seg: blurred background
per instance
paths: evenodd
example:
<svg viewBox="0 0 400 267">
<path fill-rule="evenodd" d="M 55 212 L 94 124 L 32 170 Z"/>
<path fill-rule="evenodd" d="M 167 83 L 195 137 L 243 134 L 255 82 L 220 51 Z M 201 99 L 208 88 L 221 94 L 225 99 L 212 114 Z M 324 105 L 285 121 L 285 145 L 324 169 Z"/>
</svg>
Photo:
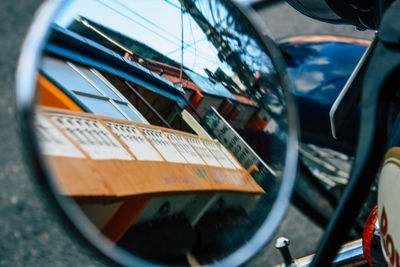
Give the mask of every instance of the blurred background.
<svg viewBox="0 0 400 267">
<path fill-rule="evenodd" d="M 266 0 L 268 1 L 254 1 L 253 6 L 266 24 L 271 32 L 273 37 L 278 40 L 287 37 L 298 35 L 310 35 L 315 34 L 330 35 L 334 35 L 360 38 L 370 40 L 374 37 L 374 32 L 369 30 L 365 31 L 358 31 L 355 26 L 330 24 L 318 21 L 305 16 L 301 14 L 284 1 Z"/>
<path fill-rule="evenodd" d="M 256 10 L 258 14 L 266 24 L 273 37 L 276 41 L 289 37 L 303 35 L 328 35 L 352 37 L 371 40 L 376 32 L 368 30 L 364 31 L 357 30 L 355 26 L 331 24 L 318 21 L 305 16 L 301 14 L 284 1 L 278 1 L 270 0 L 268 1 L 242 1 L 245 2 L 250 2 Z M 286 217 L 275 236 L 275 238 L 282 236 L 287 237 L 291 241 L 290 248 L 291 253 L 294 258 L 299 258 L 314 253 L 323 234 L 324 230 L 312 222 L 293 206 L 289 207 Z M 271 266 L 282 263 L 282 259 L 277 249 L 274 248 L 274 242 L 272 242 L 251 261 L 245 266 Z"/>
<path fill-rule="evenodd" d="M 11 265 L 16 266 L 26 264 L 35 265 L 50 264 L 56 266 L 74 265 L 78 263 L 82 265 L 98 265 L 107 264 L 100 261 L 93 262 L 89 259 L 96 256 L 86 254 L 79 257 L 79 246 L 75 245 L 75 236 L 65 237 L 65 232 L 55 226 L 40 198 L 33 194 L 32 184 L 26 171 L 22 166 L 22 156 L 19 150 L 17 122 L 15 120 L 15 109 L 14 76 L 16 61 L 21 43 L 27 26 L 31 20 L 34 12 L 42 1 L 24 1 L 2 0 L 0 6 L 0 17 L 5 18 L 0 24 L 0 44 L 3 51 L 0 55 L 0 72 L 2 79 L 0 106 L 0 133 L 3 139 L 0 143 L 1 150 L 0 157 L 0 230 L 0 265 Z M 349 36 L 371 40 L 375 32 L 367 31 L 358 31 L 354 26 L 334 25 L 318 22 L 302 15 L 292 8 L 284 1 L 272 1 L 253 1 L 252 3 L 257 12 L 266 23 L 273 38 L 277 40 L 294 35 L 306 35 L 315 34 Z M 291 206 L 276 236 L 285 236 L 291 240 L 291 253 L 295 258 L 304 256 L 314 252 L 323 233 L 323 229 L 315 225 L 298 211 L 295 207 Z M 273 266 L 282 262 L 279 252 L 274 248 L 274 241 L 258 253 L 256 257 L 245 266 Z M 19 203 L 29 202 L 30 210 L 25 210 Z M 40 222 L 40 228 L 34 227 L 35 222 Z M 32 222 L 32 210 L 36 214 Z"/>
</svg>

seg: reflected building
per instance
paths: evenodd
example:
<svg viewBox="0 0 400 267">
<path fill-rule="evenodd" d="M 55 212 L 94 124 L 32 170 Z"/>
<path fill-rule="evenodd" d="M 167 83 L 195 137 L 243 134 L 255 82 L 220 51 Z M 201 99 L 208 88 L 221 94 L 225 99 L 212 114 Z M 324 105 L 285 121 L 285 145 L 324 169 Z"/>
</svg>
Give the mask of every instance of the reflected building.
<svg viewBox="0 0 400 267">
<path fill-rule="evenodd" d="M 196 69 L 182 59 L 180 63 L 155 49 L 151 43 L 143 43 L 83 17 L 78 17 L 67 28 L 53 23 L 38 73 L 38 103 L 36 124 L 44 155 L 53 173 L 54 181 L 62 197 L 71 197 L 100 233 L 116 245 L 145 259 L 164 264 L 185 265 L 189 262 L 207 263 L 212 259 L 222 258 L 237 250 L 252 237 L 265 221 L 274 203 L 281 185 L 286 157 L 285 135 L 277 133 L 287 128 L 279 96 L 281 88 L 279 84 L 272 85 L 266 77 L 277 75 L 267 64 L 253 72 L 245 62 L 251 62 L 257 53 L 266 54 L 250 34 L 244 39 L 255 53 L 246 58 L 242 51 L 229 48 L 221 52 L 214 34 L 211 41 L 204 37 L 211 56 L 217 63 L 211 66 L 202 62 Z M 236 37 L 235 41 L 236 49 L 240 38 Z M 227 51 L 236 54 L 231 57 Z M 230 42 L 220 42 L 226 46 Z"/>
<path fill-rule="evenodd" d="M 237 121 L 243 128 L 247 122 L 239 123 L 238 105 L 248 106 L 251 111 L 249 117 L 257 113 L 257 105 L 247 98 L 239 100 L 220 83 L 185 69 L 181 75 L 177 67 L 149 59 L 132 60 L 92 40 L 57 25 L 53 25 L 38 74 L 38 97 L 39 113 L 37 123 L 45 147 L 44 151 L 60 180 L 55 182 L 60 186 L 60 194 L 73 196 L 77 204 L 101 233 L 120 246 L 143 257 L 161 262 L 167 261 L 179 264 L 186 262 L 183 251 L 196 249 L 197 258 L 206 258 L 224 252 L 245 234 L 251 233 L 253 228 L 246 228 L 234 235 L 223 232 L 213 232 L 221 238 L 216 244 L 214 240 L 203 240 L 200 246 L 195 231 L 209 235 L 210 227 L 218 220 L 229 218 L 239 225 L 250 225 L 248 221 L 258 217 L 251 208 L 264 190 L 251 177 L 230 152 L 220 144 L 214 142 L 194 119 L 187 119 L 190 114 L 187 99 L 195 105 L 203 120 L 208 109 L 215 104 L 231 123 Z M 129 155 L 124 150 L 134 138 L 144 141 L 144 137 L 151 142 L 141 151 L 154 151 L 154 155 L 149 158 L 151 163 L 144 163 L 143 168 L 148 170 L 143 177 L 162 175 L 166 184 L 157 191 L 139 191 L 136 197 L 125 196 L 123 192 L 131 186 L 123 177 L 133 170 L 137 179 L 141 174 L 126 162 L 147 157 L 140 154 Z M 213 180 L 213 187 L 208 189 L 201 187 L 178 189 L 178 184 L 193 184 L 191 174 Z M 164 239 L 165 243 L 149 242 L 149 247 L 143 246 L 143 239 L 158 240 L 168 226 L 171 236 Z M 128 138 L 123 131 L 135 129 L 121 121 L 131 121 L 143 136 L 137 134 Z M 66 159 L 72 155 L 78 157 L 80 162 L 87 156 L 97 160 L 86 165 Z M 191 167 L 188 161 L 191 155 L 201 155 L 196 164 L 210 166 L 206 168 Z M 163 160 L 184 163 L 180 168 L 163 166 Z M 74 140 L 67 152 L 55 152 L 54 146 L 66 148 L 70 139 Z M 49 140 L 49 132 L 71 137 Z M 108 157 L 122 160 L 117 168 L 107 161 Z M 165 178 L 169 170 L 181 174 Z M 239 189 L 249 193 L 239 195 L 231 192 Z M 177 231 L 186 237 L 176 242 Z M 167 144 L 176 152 L 171 153 L 162 146 Z M 194 100 L 199 94 L 203 98 L 196 104 Z M 208 140 L 199 139 L 191 134 L 200 135 Z M 186 194 L 203 190 L 204 194 Z M 96 178 L 90 182 L 86 181 L 93 174 Z M 168 127 L 181 132 L 168 132 Z M 152 124 L 164 128 L 150 128 Z M 108 152 L 99 152 L 103 146 Z M 176 184 L 168 190 L 167 184 Z M 118 145 L 121 139 L 125 146 Z M 93 172 L 93 166 L 100 173 Z M 88 117 L 85 113 L 95 114 Z M 90 195 L 96 191 L 96 197 Z M 105 175 L 114 177 L 101 178 Z M 176 191 L 185 193 L 177 195 Z M 109 129 L 115 132 L 110 135 Z M 78 151 L 72 147 L 77 145 Z M 223 185 L 229 185 L 224 190 Z M 178 73 L 184 78 L 179 78 Z"/>
</svg>

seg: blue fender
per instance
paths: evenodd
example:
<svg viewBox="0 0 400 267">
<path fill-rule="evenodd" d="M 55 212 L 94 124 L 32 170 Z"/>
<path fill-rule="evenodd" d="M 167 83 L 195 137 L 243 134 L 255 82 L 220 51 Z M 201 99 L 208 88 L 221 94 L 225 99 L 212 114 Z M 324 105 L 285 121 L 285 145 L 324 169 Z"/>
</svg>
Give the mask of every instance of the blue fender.
<svg viewBox="0 0 400 267">
<path fill-rule="evenodd" d="M 295 97 L 298 105 L 301 135 L 301 141 L 305 143 L 311 143 L 316 145 L 333 149 L 351 155 L 355 154 L 354 153 L 358 131 L 359 111 L 355 113 L 350 123 L 346 128 L 338 139 L 334 139 L 331 134 L 329 114 L 330 108 L 342 89 L 370 42 L 369 41 L 352 38 L 331 36 L 303 36 L 285 39 L 278 43 L 283 50 L 288 68 L 288 73 L 294 84 Z"/>
</svg>

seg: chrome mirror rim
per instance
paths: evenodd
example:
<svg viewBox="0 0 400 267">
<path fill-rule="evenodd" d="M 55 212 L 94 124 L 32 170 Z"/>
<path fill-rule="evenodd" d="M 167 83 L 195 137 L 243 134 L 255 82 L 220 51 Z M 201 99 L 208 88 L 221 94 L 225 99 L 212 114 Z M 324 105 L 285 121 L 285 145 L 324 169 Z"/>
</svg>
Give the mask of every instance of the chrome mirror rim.
<svg viewBox="0 0 400 267">
<path fill-rule="evenodd" d="M 250 15 L 250 9 L 243 6 L 237 6 L 243 15 L 257 31 L 263 42 L 264 48 L 268 48 L 268 54 L 273 56 L 273 64 L 278 70 L 278 76 L 283 87 L 284 96 L 287 104 L 288 122 L 289 127 L 287 140 L 285 166 L 282 181 L 277 198 L 269 214 L 258 231 L 254 235 L 249 242 L 230 255 L 217 262 L 210 264 L 212 266 L 232 266 L 244 263 L 252 257 L 271 239 L 273 234 L 277 229 L 284 216 L 289 203 L 296 176 L 297 163 L 298 129 L 296 111 L 293 98 L 290 94 L 292 86 L 285 69 L 285 64 L 278 48 L 268 36 L 261 35 L 262 23 L 258 16 Z M 36 173 L 37 178 L 44 179 L 52 192 L 56 191 L 54 182 L 50 178 L 51 176 L 44 159 L 40 152 L 39 146 L 37 142 L 33 122 L 33 113 L 35 104 L 34 85 L 39 59 L 49 32 L 49 27 L 53 17 L 69 2 L 64 0 L 50 0 L 44 3 L 36 15 L 23 45 L 16 72 L 16 96 L 17 112 L 21 115 L 20 126 L 25 135 L 23 139 L 25 147 L 28 152 L 26 156 L 38 164 L 32 164 L 32 173 Z M 158 266 L 131 254 L 120 248 L 114 248 L 111 242 L 103 236 L 94 228 L 89 220 L 77 206 L 70 200 L 63 198 L 57 194 L 53 194 L 60 207 L 80 233 L 95 247 L 107 256 L 116 262 L 123 265 L 144 266 Z M 29 59 L 27 65 L 25 59 Z"/>
</svg>

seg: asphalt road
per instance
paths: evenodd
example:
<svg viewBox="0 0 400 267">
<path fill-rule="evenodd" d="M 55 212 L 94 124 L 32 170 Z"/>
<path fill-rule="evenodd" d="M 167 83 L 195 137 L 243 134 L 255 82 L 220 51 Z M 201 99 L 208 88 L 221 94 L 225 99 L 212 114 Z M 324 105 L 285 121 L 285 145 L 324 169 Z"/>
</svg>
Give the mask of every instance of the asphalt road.
<svg viewBox="0 0 400 267">
<path fill-rule="evenodd" d="M 0 102 L 0 218 L 0 266 L 68 266 L 72 265 L 87 266 L 101 266 L 111 264 L 93 252 L 82 239 L 75 235 L 71 226 L 61 223 L 64 219 L 50 197 L 43 193 L 43 187 L 40 177 L 32 177 L 24 163 L 29 160 L 23 152 L 23 146 L 20 141 L 19 117 L 17 116 L 15 103 L 14 76 L 16 61 L 23 37 L 36 9 L 41 1 L 37 0 L 24 1 L 2 0 L 0 4 L 0 45 L 1 49 L 0 58 L 1 95 Z M 285 3 L 279 2 L 259 10 L 259 13 L 267 23 L 274 37 L 278 38 L 298 34 L 334 34 L 360 37 L 370 39 L 374 33 L 368 32 L 357 32 L 352 26 L 338 26 L 319 23 L 298 14 Z M 292 240 L 291 249 L 293 256 L 297 257 L 305 255 L 314 251 L 323 232 L 295 209 L 291 207 L 276 236 L 286 236 Z M 281 262 L 280 256 L 270 244 L 256 256 L 247 266 L 270 266 Z"/>
</svg>

